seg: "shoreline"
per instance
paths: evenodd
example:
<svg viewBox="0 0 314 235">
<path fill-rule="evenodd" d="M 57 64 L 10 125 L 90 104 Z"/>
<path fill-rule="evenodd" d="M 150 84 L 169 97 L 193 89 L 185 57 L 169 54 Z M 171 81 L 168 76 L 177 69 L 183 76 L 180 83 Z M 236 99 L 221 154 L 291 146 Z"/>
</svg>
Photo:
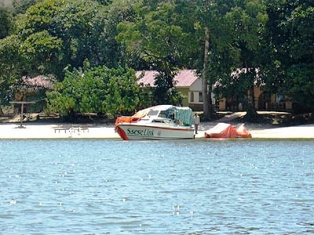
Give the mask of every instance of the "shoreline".
<svg viewBox="0 0 314 235">
<path fill-rule="evenodd" d="M 60 123 L 52 124 L 53 123 L 45 124 L 33 124 L 25 123 L 21 129 L 18 123 L 0 123 L 0 140 L 27 139 L 118 139 L 122 140 L 117 133 L 116 133 L 112 124 L 101 124 L 96 125 L 78 124 L 64 124 L 60 125 Z M 314 124 L 309 124 L 286 127 L 275 127 L 267 125 L 257 124 L 245 124 L 246 128 L 252 135 L 252 139 L 305 139 L 314 139 Z M 197 139 L 204 139 L 204 132 L 217 124 L 217 122 L 209 122 L 207 123 L 201 123 L 198 134 L 194 137 Z"/>
</svg>

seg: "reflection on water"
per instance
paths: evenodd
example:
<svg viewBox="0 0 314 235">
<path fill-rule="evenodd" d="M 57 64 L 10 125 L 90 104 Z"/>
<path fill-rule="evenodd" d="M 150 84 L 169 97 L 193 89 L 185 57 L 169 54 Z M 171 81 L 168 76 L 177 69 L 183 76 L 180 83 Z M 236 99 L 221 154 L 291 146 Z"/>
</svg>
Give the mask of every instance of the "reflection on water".
<svg viewBox="0 0 314 235">
<path fill-rule="evenodd" d="M 88 140 L 50 141 L 0 141 L 0 234 L 226 234 L 295 234 L 314 233 L 314 175 L 313 142 L 309 141 L 142 141 L 135 142 L 98 140 L 92 141 Z"/>
</svg>

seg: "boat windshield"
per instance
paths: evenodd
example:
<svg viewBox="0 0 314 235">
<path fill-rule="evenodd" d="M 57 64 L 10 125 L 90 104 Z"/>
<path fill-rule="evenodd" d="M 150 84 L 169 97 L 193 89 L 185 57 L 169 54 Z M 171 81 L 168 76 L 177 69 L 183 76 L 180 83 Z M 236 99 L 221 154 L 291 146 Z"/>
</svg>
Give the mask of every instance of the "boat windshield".
<svg viewBox="0 0 314 235">
<path fill-rule="evenodd" d="M 159 112 L 159 110 L 150 110 L 147 114 L 147 116 L 157 116 Z"/>
<path fill-rule="evenodd" d="M 156 118 L 158 119 L 153 119 L 152 122 L 155 123 L 160 123 L 171 124 L 174 122 L 170 119 L 160 119 Z"/>
<path fill-rule="evenodd" d="M 165 111 L 160 111 L 159 115 L 157 116 L 159 117 L 164 118 L 168 117 L 167 116 Z"/>
</svg>

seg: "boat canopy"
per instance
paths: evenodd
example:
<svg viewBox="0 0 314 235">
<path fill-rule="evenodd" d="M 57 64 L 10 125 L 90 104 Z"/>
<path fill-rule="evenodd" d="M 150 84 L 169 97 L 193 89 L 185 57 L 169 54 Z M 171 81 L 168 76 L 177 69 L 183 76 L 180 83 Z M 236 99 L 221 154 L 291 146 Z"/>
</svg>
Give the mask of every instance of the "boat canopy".
<svg viewBox="0 0 314 235">
<path fill-rule="evenodd" d="M 122 122 L 127 122 L 129 123 L 138 121 L 144 117 L 150 115 L 158 115 L 160 116 L 165 115 L 167 119 L 168 118 L 180 121 L 181 122 L 186 126 L 191 126 L 193 123 L 193 113 L 191 108 L 187 107 L 181 107 L 169 105 L 159 105 L 151 107 L 139 111 L 134 114 L 134 115 L 130 116 L 126 116 L 118 117 L 115 123 L 115 126 Z"/>
<path fill-rule="evenodd" d="M 166 113 L 167 113 L 167 117 L 171 117 L 172 114 L 173 116 L 173 118 L 182 122 L 184 124 L 182 125 L 191 126 L 193 123 L 193 112 L 191 108 L 187 107 L 181 107 L 173 106 L 167 110 Z"/>
</svg>

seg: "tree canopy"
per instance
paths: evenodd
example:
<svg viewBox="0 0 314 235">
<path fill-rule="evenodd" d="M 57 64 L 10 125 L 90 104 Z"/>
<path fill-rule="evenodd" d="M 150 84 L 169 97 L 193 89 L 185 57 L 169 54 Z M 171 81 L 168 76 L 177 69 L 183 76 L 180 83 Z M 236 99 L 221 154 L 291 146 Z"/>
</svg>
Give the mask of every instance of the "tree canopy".
<svg viewBox="0 0 314 235">
<path fill-rule="evenodd" d="M 313 84 L 314 58 L 314 31 L 313 27 L 314 19 L 314 1 L 306 0 L 304 1 L 269 1 L 268 6 L 268 13 L 270 18 L 268 26 L 268 35 L 267 39 L 272 48 L 270 70 L 275 70 L 277 77 L 274 78 L 274 73 L 269 76 L 274 82 L 275 90 L 288 96 L 295 104 L 295 109 L 303 111 L 314 111 L 313 99 L 314 95 Z"/>
<path fill-rule="evenodd" d="M 176 90 L 173 79 L 179 69 L 196 69 L 203 82 L 204 114 L 210 115 L 210 94 L 213 84 L 219 85 L 216 94 L 228 98 L 235 96 L 244 103 L 247 110 L 254 112 L 254 87 L 262 84 L 265 92 L 281 93 L 293 100 L 295 109 L 313 111 L 314 31 L 314 3 L 310 0 L 299 1 L 277 0 L 211 0 L 207 1 L 199 0 L 174 1 L 162 0 L 153 1 L 149 0 L 67 0 L 14 0 L 12 11 L 0 8 L 0 18 L 2 22 L 0 29 L 0 100 L 2 104 L 12 99 L 17 84 L 21 83 L 21 76 L 47 75 L 56 77 L 58 82 L 48 96 L 47 103 L 50 110 L 58 111 L 64 114 L 74 112 L 98 112 L 113 116 L 119 113 L 128 112 L 144 105 L 140 101 L 141 94 L 134 82 L 134 70 L 153 69 L 160 72 L 155 79 L 156 88 L 153 92 L 153 103 L 179 103 L 182 96 Z M 231 74 L 239 69 L 244 72 L 238 75 L 236 81 Z"/>
<path fill-rule="evenodd" d="M 114 117 L 122 113 L 133 113 L 140 104 L 139 96 L 140 94 L 135 75 L 134 70 L 120 67 L 116 69 L 110 69 L 104 66 L 98 66 L 98 67 L 83 69 L 76 69 L 73 71 L 67 71 L 64 80 L 55 84 L 53 91 L 47 93 L 47 99 L 48 107 L 49 112 L 56 112 L 62 115 L 74 117 L 76 113 L 100 113 L 104 114 L 108 117 Z"/>
<path fill-rule="evenodd" d="M 56 0 L 46 0 L 29 7 L 24 15 L 20 15 L 17 19 L 17 30 L 22 42 L 22 47 L 21 52 L 27 59 L 32 66 L 27 68 L 28 74 L 49 73 L 53 73 L 60 81 L 64 75 L 64 69 L 69 66 L 73 68 L 77 68 L 83 66 L 83 61 L 88 60 L 91 66 L 96 66 L 105 62 L 104 51 L 106 47 L 105 42 L 105 10 L 104 6 L 94 1 L 72 0 L 68 1 Z"/>
</svg>

